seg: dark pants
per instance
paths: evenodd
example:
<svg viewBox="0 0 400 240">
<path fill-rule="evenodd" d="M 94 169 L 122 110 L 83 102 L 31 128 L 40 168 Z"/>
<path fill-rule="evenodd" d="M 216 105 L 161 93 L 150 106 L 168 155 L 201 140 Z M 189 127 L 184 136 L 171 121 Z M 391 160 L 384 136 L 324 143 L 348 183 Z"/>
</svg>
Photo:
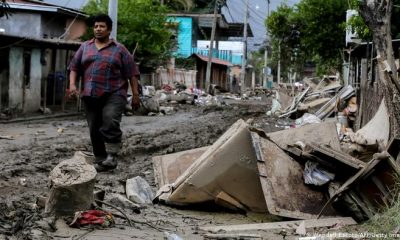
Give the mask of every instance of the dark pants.
<svg viewBox="0 0 400 240">
<path fill-rule="evenodd" d="M 107 153 L 105 143 L 116 144 L 120 144 L 121 142 L 122 132 L 120 128 L 120 124 L 126 103 L 126 98 L 118 95 L 108 95 L 100 97 L 82 97 L 85 107 L 85 112 L 89 128 L 91 141 L 94 155 L 97 157 L 106 157 Z"/>
</svg>

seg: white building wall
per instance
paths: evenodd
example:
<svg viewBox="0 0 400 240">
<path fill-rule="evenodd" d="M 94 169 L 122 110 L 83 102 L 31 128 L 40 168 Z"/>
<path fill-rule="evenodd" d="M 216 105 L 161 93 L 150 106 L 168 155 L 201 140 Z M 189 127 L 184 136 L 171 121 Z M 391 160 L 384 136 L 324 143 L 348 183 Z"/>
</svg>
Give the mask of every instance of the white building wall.
<svg viewBox="0 0 400 240">
<path fill-rule="evenodd" d="M 41 54 L 40 49 L 32 49 L 31 55 L 30 78 L 29 86 L 25 89 L 25 93 L 24 112 L 33 112 L 39 110 L 41 101 L 41 81 L 42 75 L 40 59 Z"/>
<path fill-rule="evenodd" d="M 19 47 L 10 47 L 9 60 L 9 88 L 8 92 L 9 96 L 9 108 L 13 108 L 17 107 L 17 109 L 22 110 L 23 104 L 23 53 L 23 48 Z"/>
</svg>

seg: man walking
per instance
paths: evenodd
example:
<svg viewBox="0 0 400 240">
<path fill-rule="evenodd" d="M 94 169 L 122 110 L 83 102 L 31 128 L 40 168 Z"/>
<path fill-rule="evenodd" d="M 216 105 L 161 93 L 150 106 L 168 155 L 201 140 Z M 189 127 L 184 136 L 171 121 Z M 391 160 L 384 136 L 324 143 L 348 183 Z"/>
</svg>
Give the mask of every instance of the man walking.
<svg viewBox="0 0 400 240">
<path fill-rule="evenodd" d="M 95 158 L 95 167 L 98 172 L 111 170 L 117 168 L 117 161 L 116 156 L 122 145 L 122 132 L 120 128 L 120 124 L 127 100 L 128 82 L 131 86 L 132 92 L 132 108 L 137 108 L 140 103 L 137 78 L 139 73 L 128 50 L 121 44 L 109 37 L 112 29 L 112 19 L 107 15 L 101 14 L 94 17 L 94 38 L 83 43 L 75 54 L 69 66 L 70 74 L 70 94 L 78 94 L 76 83 L 78 76 L 83 76 L 83 90 L 81 95 L 85 108 L 85 112 L 89 128 L 91 141 Z"/>
</svg>

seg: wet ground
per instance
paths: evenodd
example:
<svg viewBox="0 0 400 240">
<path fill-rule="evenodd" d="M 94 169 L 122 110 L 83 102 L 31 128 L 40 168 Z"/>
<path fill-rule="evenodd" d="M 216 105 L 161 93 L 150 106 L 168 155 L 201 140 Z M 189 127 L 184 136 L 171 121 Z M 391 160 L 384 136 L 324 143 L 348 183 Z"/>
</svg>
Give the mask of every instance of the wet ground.
<svg viewBox="0 0 400 240">
<path fill-rule="evenodd" d="M 49 226 L 50 220 L 42 218 L 43 208 L 38 207 L 36 203 L 38 197 L 46 197 L 49 191 L 49 173 L 58 163 L 73 156 L 76 151 L 91 151 L 87 125 L 82 115 L 78 117 L 0 124 L 0 136 L 8 136 L 14 139 L 0 139 L 0 157 L 1 161 L 0 182 L 0 239 L 163 239 L 167 232 L 176 234 L 185 239 L 203 239 L 204 233 L 197 229 L 202 226 L 269 222 L 275 219 L 265 214 L 250 213 L 246 215 L 206 209 L 179 209 L 161 205 L 148 205 L 139 214 L 125 207 L 123 211 L 133 220 L 133 227 L 129 227 L 127 221 L 121 216 L 116 216 L 116 224 L 114 228 L 101 230 L 68 228 L 64 220 L 59 220 L 53 225 Z M 143 177 L 152 187 L 156 191 L 152 162 L 152 156 L 161 155 L 206 146 L 215 142 L 236 120 L 254 118 L 256 126 L 260 127 L 269 132 L 279 130 L 275 125 L 276 119 L 266 117 L 265 112 L 270 108 L 269 104 L 258 101 L 246 101 L 242 102 L 232 102 L 228 105 L 216 107 L 202 107 L 190 105 L 173 105 L 175 110 L 171 115 L 159 116 L 123 116 L 122 127 L 124 132 L 123 143 L 118 169 L 111 172 L 98 174 L 95 187 L 106 191 L 106 200 L 113 194 L 125 195 L 125 183 L 127 179 L 137 176 Z M 279 231 L 261 233 L 264 239 L 284 239 L 287 233 Z M 119 214 L 111 207 L 110 212 Z"/>
</svg>

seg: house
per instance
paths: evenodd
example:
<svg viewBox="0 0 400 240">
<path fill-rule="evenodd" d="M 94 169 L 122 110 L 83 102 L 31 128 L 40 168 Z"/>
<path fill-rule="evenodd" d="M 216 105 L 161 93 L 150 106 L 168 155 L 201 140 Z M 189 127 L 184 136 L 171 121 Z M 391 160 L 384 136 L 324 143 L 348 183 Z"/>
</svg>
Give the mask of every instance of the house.
<svg viewBox="0 0 400 240">
<path fill-rule="evenodd" d="M 385 83 L 381 80 L 379 80 L 379 71 L 382 71 L 378 64 L 376 56 L 376 48 L 372 42 L 360 42 L 362 43 L 357 43 L 350 46 L 344 50 L 346 62 L 343 63 L 343 80 L 345 85 L 352 85 L 356 90 L 357 103 L 362 111 L 362 118 L 358 116 L 355 125 L 356 130 L 366 125 L 375 114 L 380 105 L 383 95 L 383 91 L 381 90 L 385 88 Z M 397 70 L 398 74 L 399 72 L 400 39 L 392 39 L 393 55 L 396 60 Z"/>
<path fill-rule="evenodd" d="M 8 18 L 4 17 L 0 18 L 0 40 L 1 44 L 0 51 L 0 111 L 14 111 L 14 113 L 31 113 L 37 111 L 41 107 L 51 106 L 52 109 L 65 109 L 66 69 L 73 51 L 79 48 L 80 44 L 79 39 L 86 31 L 85 20 L 87 16 L 81 12 L 75 10 L 31 0 L 9 0 L 8 3 L 13 14 Z"/>
<path fill-rule="evenodd" d="M 197 76 L 196 78 L 197 88 L 205 88 L 206 67 L 208 56 L 212 26 L 214 18 L 214 14 L 169 14 L 168 22 L 171 26 L 175 26 L 176 46 L 175 53 L 175 57 L 179 57 L 184 58 L 191 57 L 196 59 L 196 63 Z M 233 37 L 243 37 L 243 23 L 228 23 L 223 14 L 217 14 L 217 21 L 215 35 L 215 40 L 213 43 L 212 62 L 211 77 L 211 84 L 215 84 L 228 90 L 232 89 L 232 81 L 240 76 L 232 76 L 230 68 L 235 65 L 241 65 L 243 56 L 243 42 L 235 41 L 228 41 Z M 248 36 L 252 38 L 253 34 L 251 28 L 248 25 Z"/>
<path fill-rule="evenodd" d="M 216 58 L 212 58 L 211 73 L 211 84 L 214 84 L 226 90 L 230 90 L 232 88 L 230 84 L 229 77 L 229 68 L 233 66 L 230 62 L 226 61 Z M 205 84 L 203 80 L 207 78 L 205 77 L 208 61 L 208 57 L 195 53 L 190 56 L 196 60 L 197 71 L 196 80 L 196 85 L 201 89 L 205 88 Z"/>
</svg>

